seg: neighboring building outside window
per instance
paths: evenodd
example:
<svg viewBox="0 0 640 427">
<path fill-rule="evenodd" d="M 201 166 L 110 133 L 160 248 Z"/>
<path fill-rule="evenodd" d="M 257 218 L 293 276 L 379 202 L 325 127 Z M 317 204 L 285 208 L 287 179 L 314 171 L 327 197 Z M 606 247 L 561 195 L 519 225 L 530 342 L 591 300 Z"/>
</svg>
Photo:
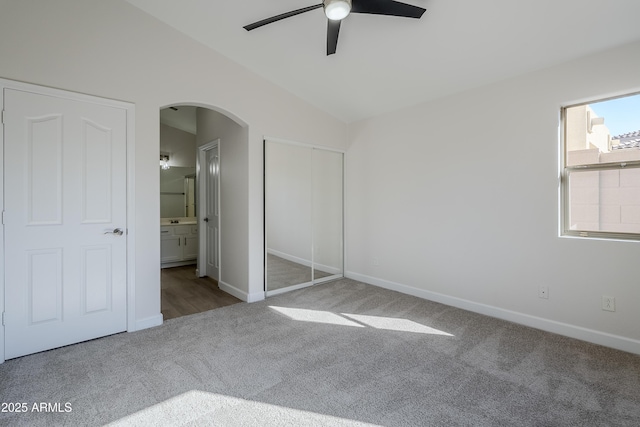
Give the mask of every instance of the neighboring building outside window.
<svg viewBox="0 0 640 427">
<path fill-rule="evenodd" d="M 605 101 L 562 108 L 563 138 L 563 154 L 561 195 L 562 205 L 562 235 L 640 240 L 640 95 L 636 95 Z M 610 120 L 616 126 L 613 135 L 607 124 Z M 607 116 L 597 114 L 597 110 L 606 111 Z"/>
</svg>

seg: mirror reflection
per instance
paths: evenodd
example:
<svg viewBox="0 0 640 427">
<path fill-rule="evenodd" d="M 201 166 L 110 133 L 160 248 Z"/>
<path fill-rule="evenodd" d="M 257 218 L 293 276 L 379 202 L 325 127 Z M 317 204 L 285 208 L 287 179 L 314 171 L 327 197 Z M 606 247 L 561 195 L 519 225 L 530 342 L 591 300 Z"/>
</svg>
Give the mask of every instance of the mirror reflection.
<svg viewBox="0 0 640 427">
<path fill-rule="evenodd" d="M 313 190 L 313 245 L 314 249 L 313 264 L 313 278 L 316 280 L 342 273 L 343 209 L 343 153 L 314 149 L 312 158 Z"/>
<path fill-rule="evenodd" d="M 343 223 L 342 212 L 343 153 L 272 141 L 266 141 L 265 146 L 265 196 L 266 272 L 265 276 L 267 295 L 295 289 L 339 277 L 343 275 L 342 235 Z"/>
<path fill-rule="evenodd" d="M 160 169 L 160 218 L 189 217 L 195 217 L 196 208 L 195 197 L 195 167 L 172 167 L 168 169 Z"/>
</svg>

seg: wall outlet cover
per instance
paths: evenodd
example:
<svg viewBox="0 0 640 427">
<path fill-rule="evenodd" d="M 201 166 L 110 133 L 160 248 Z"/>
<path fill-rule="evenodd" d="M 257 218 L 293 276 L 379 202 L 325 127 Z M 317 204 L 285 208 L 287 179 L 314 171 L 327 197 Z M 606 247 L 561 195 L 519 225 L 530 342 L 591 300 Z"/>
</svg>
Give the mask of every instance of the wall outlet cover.
<svg viewBox="0 0 640 427">
<path fill-rule="evenodd" d="M 615 297 L 609 296 L 602 296 L 602 310 L 615 312 Z"/>
</svg>

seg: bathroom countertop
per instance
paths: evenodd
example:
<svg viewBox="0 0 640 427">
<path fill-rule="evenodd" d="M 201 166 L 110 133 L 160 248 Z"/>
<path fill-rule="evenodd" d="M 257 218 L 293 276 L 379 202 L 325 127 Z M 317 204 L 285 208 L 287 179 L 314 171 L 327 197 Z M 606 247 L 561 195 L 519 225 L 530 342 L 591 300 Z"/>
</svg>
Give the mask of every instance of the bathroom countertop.
<svg viewBox="0 0 640 427">
<path fill-rule="evenodd" d="M 183 217 L 181 218 L 161 218 L 161 222 L 160 225 L 163 226 L 190 225 L 197 225 L 197 218 L 193 217 Z M 170 221 L 178 221 L 177 223 L 173 223 Z"/>
</svg>

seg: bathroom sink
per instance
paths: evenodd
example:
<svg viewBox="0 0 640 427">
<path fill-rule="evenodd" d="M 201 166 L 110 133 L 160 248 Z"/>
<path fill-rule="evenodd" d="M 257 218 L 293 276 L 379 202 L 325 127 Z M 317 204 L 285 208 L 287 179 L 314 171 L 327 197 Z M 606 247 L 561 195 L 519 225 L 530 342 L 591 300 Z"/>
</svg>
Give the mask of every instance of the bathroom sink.
<svg viewBox="0 0 640 427">
<path fill-rule="evenodd" d="M 182 225 L 197 225 L 197 218 L 189 217 L 185 217 L 183 218 L 161 218 L 161 226 Z"/>
</svg>

